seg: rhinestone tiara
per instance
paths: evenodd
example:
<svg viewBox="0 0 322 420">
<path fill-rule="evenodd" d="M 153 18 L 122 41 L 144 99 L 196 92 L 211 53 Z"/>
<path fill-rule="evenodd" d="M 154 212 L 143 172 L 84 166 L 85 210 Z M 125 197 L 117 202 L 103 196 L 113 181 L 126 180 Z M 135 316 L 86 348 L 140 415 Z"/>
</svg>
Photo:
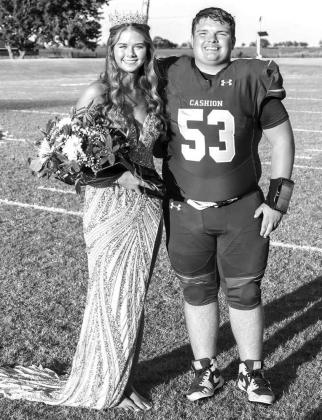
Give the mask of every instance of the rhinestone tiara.
<svg viewBox="0 0 322 420">
<path fill-rule="evenodd" d="M 129 24 L 133 23 L 138 24 L 142 24 L 147 25 L 147 16 L 137 11 L 138 12 L 123 12 L 115 11 L 114 13 L 109 15 L 110 28 L 120 25 L 125 24 Z"/>
</svg>

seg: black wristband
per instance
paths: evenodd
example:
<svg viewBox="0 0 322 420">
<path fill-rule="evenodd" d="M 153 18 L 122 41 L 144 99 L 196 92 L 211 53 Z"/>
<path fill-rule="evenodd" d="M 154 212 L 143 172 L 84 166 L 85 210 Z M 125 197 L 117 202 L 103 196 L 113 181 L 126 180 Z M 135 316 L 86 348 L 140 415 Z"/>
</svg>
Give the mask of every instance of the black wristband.
<svg viewBox="0 0 322 420">
<path fill-rule="evenodd" d="M 277 210 L 284 214 L 287 212 L 287 211 L 292 194 L 294 186 L 294 182 L 292 180 L 284 178 L 279 178 L 275 179 L 271 179 L 268 193 L 266 198 L 265 203 L 271 207 L 272 209 Z"/>
</svg>

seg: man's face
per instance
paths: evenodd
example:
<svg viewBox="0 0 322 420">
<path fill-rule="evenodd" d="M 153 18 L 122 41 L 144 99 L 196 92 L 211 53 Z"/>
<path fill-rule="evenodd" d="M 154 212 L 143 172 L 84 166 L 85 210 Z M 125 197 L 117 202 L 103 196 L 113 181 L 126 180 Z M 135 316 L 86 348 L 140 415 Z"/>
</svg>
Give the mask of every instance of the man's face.
<svg viewBox="0 0 322 420">
<path fill-rule="evenodd" d="M 196 65 L 203 71 L 207 72 L 207 68 L 214 67 L 226 64 L 230 61 L 231 52 L 233 48 L 235 40 L 232 36 L 230 27 L 228 23 L 223 23 L 213 20 L 210 18 L 203 18 L 196 25 L 192 40 L 193 44 L 193 48 Z"/>
</svg>

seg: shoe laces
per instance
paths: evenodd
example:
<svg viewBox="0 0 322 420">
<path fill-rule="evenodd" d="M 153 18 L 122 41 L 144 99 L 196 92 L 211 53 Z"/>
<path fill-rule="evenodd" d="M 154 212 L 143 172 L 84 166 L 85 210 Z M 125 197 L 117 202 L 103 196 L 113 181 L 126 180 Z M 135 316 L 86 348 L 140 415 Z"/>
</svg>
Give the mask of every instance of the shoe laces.
<svg viewBox="0 0 322 420">
<path fill-rule="evenodd" d="M 200 382 L 200 385 L 203 386 L 207 386 L 209 381 L 210 375 L 210 371 L 208 368 L 204 370 L 202 374 L 202 378 Z"/>
<path fill-rule="evenodd" d="M 199 385 L 204 386 L 208 385 L 207 382 L 209 380 L 211 372 L 208 366 L 204 368 L 199 370 L 192 369 L 195 375 L 195 377 L 194 382 L 198 382 Z"/>
<path fill-rule="evenodd" d="M 253 389 L 265 389 L 270 388 L 269 382 L 265 378 L 262 371 L 262 370 L 257 369 L 259 370 L 254 370 L 249 373 L 250 380 L 252 384 Z"/>
</svg>

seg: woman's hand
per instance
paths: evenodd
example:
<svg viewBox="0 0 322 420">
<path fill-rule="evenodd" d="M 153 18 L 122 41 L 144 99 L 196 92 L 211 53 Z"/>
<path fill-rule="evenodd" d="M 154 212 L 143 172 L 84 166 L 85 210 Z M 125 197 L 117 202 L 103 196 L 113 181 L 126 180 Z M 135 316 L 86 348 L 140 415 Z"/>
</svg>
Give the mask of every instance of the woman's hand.
<svg viewBox="0 0 322 420">
<path fill-rule="evenodd" d="M 139 187 L 149 186 L 144 182 L 145 181 L 139 179 L 133 175 L 130 171 L 126 171 L 120 176 L 116 182 L 118 185 L 130 190 L 133 190 L 139 194 L 141 194 L 142 193 Z"/>
</svg>

